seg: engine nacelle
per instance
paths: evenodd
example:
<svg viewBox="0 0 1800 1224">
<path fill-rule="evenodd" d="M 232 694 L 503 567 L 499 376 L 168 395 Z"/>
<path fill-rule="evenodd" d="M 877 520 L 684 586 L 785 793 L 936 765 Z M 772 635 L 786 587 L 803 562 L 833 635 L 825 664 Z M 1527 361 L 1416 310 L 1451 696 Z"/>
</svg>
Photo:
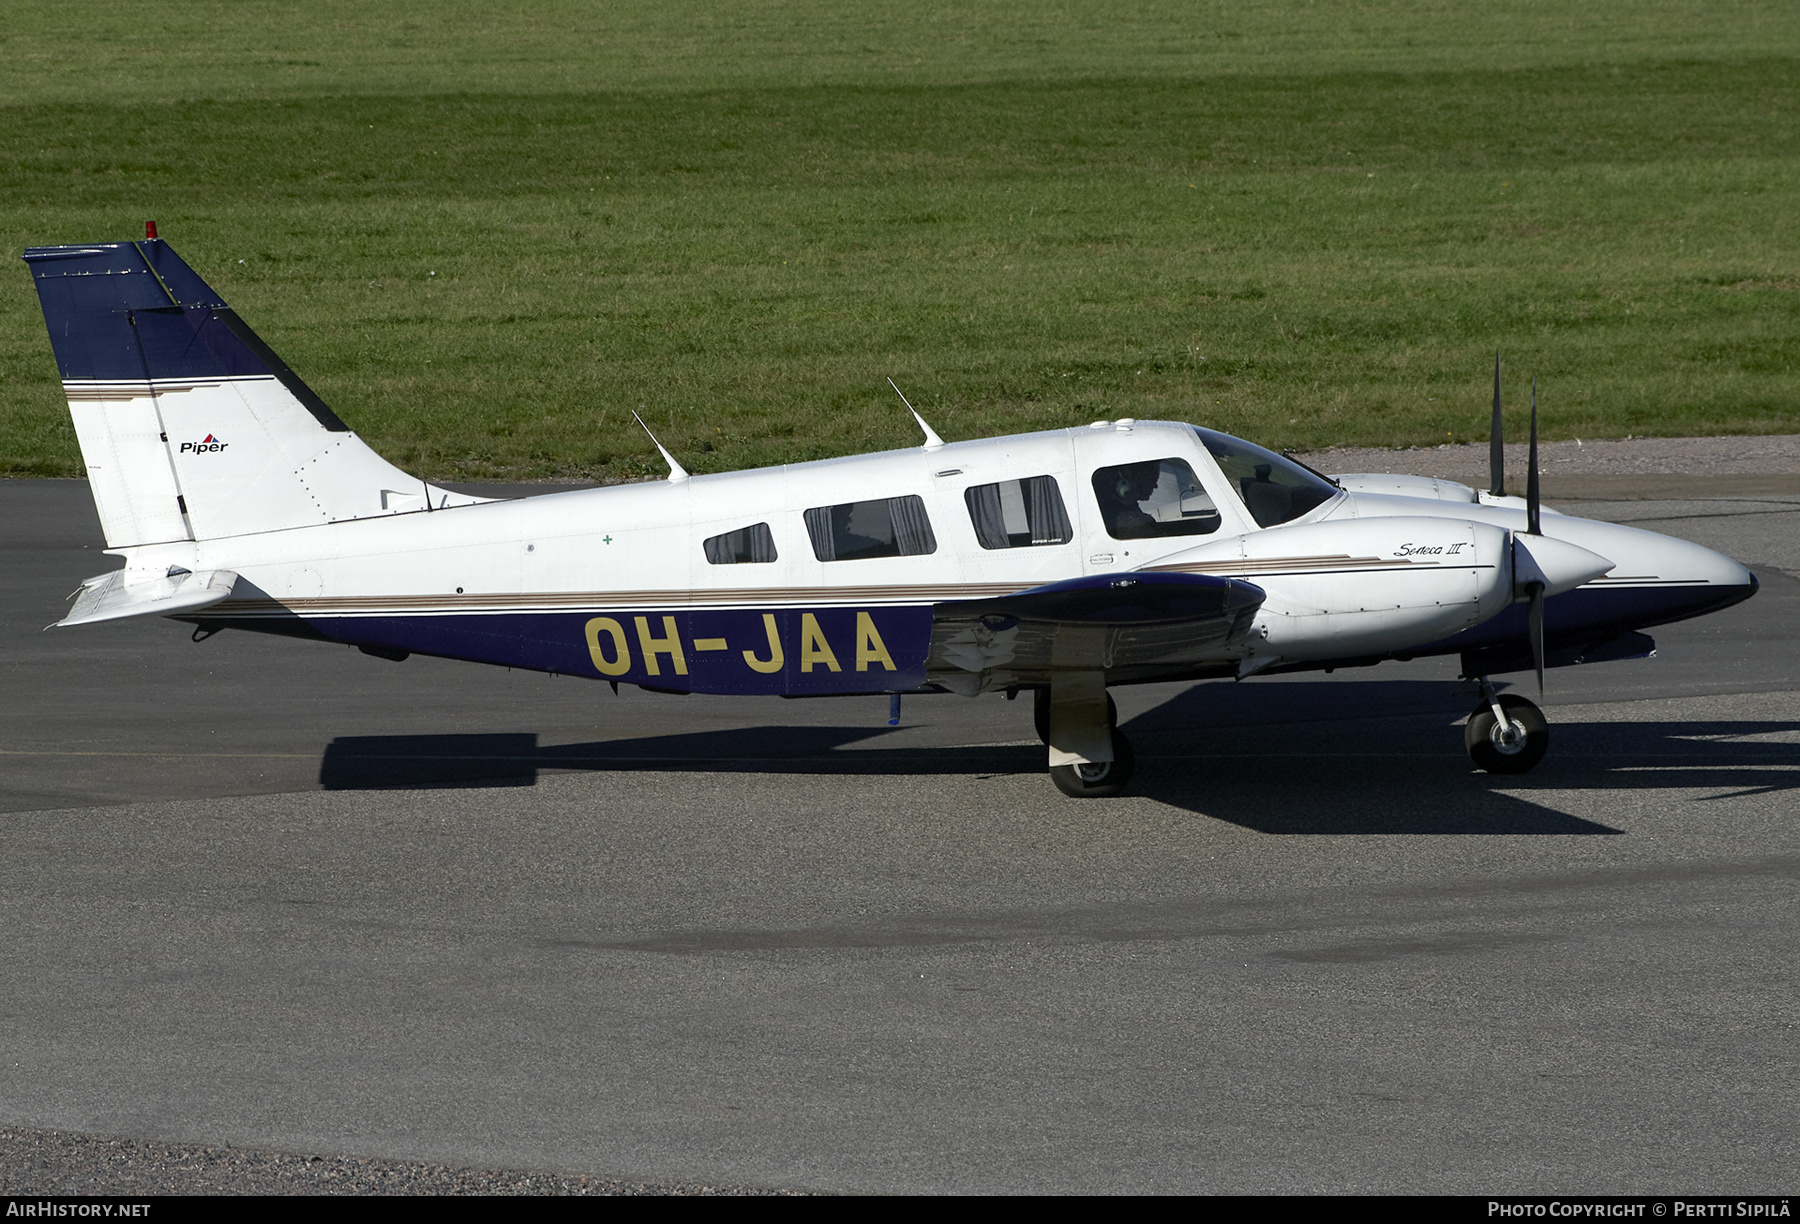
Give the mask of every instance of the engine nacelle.
<svg viewBox="0 0 1800 1224">
<path fill-rule="evenodd" d="M 1419 476 L 1369 473 L 1336 474 L 1332 479 L 1345 491 L 1354 494 L 1374 494 L 1417 498 L 1474 504 L 1477 500 L 1477 491 L 1464 484 L 1442 479 Z"/>
<path fill-rule="evenodd" d="M 1502 611 L 1514 599 L 1512 533 L 1495 526 L 1451 518 L 1401 517 L 1334 521 L 1272 528 L 1200 546 L 1162 559 L 1147 569 L 1241 577 L 1261 587 L 1267 595 L 1245 649 L 1249 655 L 1299 660 L 1385 654 L 1463 631 Z"/>
</svg>

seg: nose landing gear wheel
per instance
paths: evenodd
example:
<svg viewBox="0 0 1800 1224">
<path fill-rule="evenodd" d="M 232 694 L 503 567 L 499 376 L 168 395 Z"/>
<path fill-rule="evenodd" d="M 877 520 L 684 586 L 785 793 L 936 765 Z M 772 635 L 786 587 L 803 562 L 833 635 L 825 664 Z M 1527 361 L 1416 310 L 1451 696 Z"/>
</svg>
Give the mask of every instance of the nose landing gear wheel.
<svg viewBox="0 0 1800 1224">
<path fill-rule="evenodd" d="M 1542 760 L 1548 746 L 1548 726 L 1539 707 L 1524 698 L 1508 694 L 1499 697 L 1498 702 L 1506 718 L 1506 726 L 1502 726 L 1488 703 L 1481 703 L 1471 714 L 1465 727 L 1465 746 L 1476 766 L 1491 774 L 1525 774 Z"/>
<path fill-rule="evenodd" d="M 1069 797 L 1084 798 L 1115 797 L 1124 792 L 1134 768 L 1135 759 L 1128 739 L 1114 727 L 1112 733 L 1113 761 L 1107 763 L 1052 766 L 1049 770 L 1052 781 L 1062 793 Z"/>
</svg>

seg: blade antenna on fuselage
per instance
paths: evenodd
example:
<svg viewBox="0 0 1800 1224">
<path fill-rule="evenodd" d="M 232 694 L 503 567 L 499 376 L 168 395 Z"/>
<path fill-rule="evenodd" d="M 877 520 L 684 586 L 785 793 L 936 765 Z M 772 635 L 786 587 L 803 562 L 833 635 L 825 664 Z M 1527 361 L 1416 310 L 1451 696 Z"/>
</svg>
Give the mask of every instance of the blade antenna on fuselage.
<svg viewBox="0 0 1800 1224">
<path fill-rule="evenodd" d="M 1490 433 L 1490 495 L 1497 498 L 1505 495 L 1504 484 L 1504 449 L 1500 357 L 1497 349 L 1495 362 L 1493 403 Z"/>
<path fill-rule="evenodd" d="M 910 402 L 891 377 L 888 377 L 889 385 L 894 389 L 925 435 L 924 449 L 929 450 L 939 449 L 945 445 L 943 441 L 912 406 Z"/>
<path fill-rule="evenodd" d="M 670 468 L 670 475 L 666 478 L 670 482 L 680 482 L 689 479 L 690 474 L 679 464 L 668 450 L 664 448 L 638 414 L 634 411 L 632 415 L 656 447 Z"/>
</svg>

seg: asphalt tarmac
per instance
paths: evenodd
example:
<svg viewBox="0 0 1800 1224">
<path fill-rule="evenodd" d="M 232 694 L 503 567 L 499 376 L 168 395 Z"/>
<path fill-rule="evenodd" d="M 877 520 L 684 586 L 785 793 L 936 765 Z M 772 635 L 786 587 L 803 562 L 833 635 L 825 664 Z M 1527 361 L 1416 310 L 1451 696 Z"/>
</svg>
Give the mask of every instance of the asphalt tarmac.
<svg viewBox="0 0 1800 1224">
<path fill-rule="evenodd" d="M 627 1179 L 865 1192 L 1787 1192 L 1800 1161 L 1796 882 L 1800 872 L 1800 496 L 1586 504 L 1579 511 L 1699 540 L 1751 564 L 1764 583 L 1756 599 L 1708 619 L 1657 630 L 1658 658 L 1550 672 L 1551 755 L 1524 779 L 1474 773 L 1457 725 L 1473 704 L 1445 660 L 1315 676 L 1117 691 L 1141 763 L 1132 798 L 1077 803 L 1050 787 L 1025 702 L 917 697 L 890 730 L 885 699 L 792 701 L 669 696 L 418 658 L 394 665 L 342 648 L 225 632 L 200 644 L 161 620 L 40 633 L 82 578 L 110 568 L 82 482 L 13 480 L 0 492 L 0 1126 Z"/>
</svg>

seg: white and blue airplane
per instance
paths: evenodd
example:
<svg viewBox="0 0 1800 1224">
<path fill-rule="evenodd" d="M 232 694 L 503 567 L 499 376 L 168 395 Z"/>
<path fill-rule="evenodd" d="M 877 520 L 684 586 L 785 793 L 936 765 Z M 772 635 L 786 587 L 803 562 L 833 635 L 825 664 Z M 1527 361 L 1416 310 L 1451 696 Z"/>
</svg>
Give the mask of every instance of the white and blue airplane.
<svg viewBox="0 0 1800 1224">
<path fill-rule="evenodd" d="M 27 249 L 108 548 L 125 566 L 84 582 L 61 626 L 157 615 L 195 624 L 195 640 L 227 628 L 345 643 L 386 660 L 417 653 L 683 692 L 760 695 L 1031 693 L 1053 780 L 1069 796 L 1114 796 L 1127 786 L 1133 758 L 1106 691 L 1111 685 L 1264 675 L 1453 654 L 1482 693 L 1465 732 L 1475 764 L 1492 772 L 1526 772 L 1544 755 L 1549 732 L 1536 705 L 1490 685 L 1489 675 L 1545 667 L 1649 655 L 1644 628 L 1715 612 L 1755 593 L 1755 576 L 1723 555 L 1667 536 L 1541 510 L 1536 496 L 1535 405 L 1530 497 L 1502 495 L 1496 365 L 1494 482 L 1485 493 L 1447 481 L 1384 475 L 1323 476 L 1279 454 L 1200 426 L 1125 419 L 1033 434 L 945 444 L 926 424 L 920 448 L 691 478 L 670 455 L 667 480 L 497 501 L 453 492 L 401 472 L 363 443 L 151 229 L 146 240 Z"/>
</svg>

